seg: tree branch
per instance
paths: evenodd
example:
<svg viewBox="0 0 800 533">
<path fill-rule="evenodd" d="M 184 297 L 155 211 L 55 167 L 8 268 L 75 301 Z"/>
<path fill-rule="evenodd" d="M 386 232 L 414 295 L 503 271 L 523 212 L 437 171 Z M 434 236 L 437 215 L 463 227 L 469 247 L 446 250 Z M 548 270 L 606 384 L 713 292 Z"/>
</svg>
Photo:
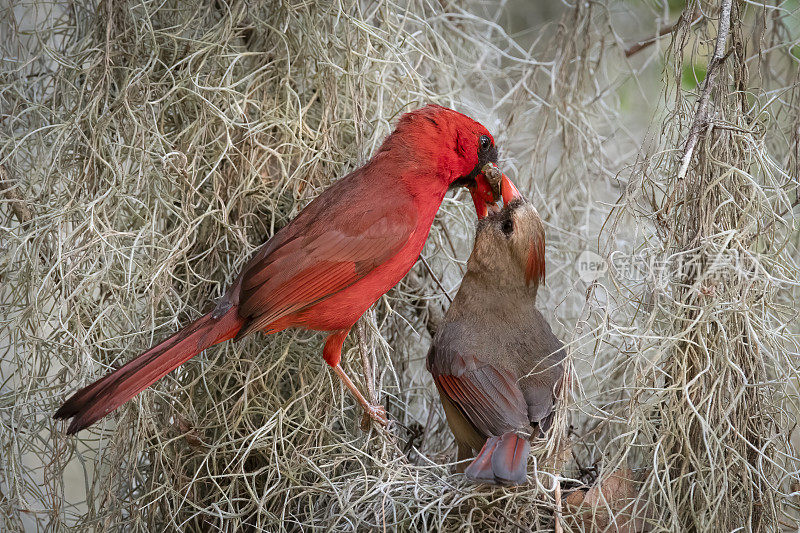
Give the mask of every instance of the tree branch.
<svg viewBox="0 0 800 533">
<path fill-rule="evenodd" d="M 669 26 L 662 28 L 657 35 L 636 43 L 630 46 L 625 50 L 624 55 L 627 58 L 650 46 L 666 35 L 673 33 L 679 25 L 681 21 L 680 17 L 676 22 Z M 703 16 L 699 8 L 696 8 L 692 15 L 692 20 L 688 26 L 692 26 L 701 20 Z"/>
<path fill-rule="evenodd" d="M 678 182 L 685 177 L 701 132 L 708 122 L 708 105 L 711 90 L 716 80 L 719 66 L 726 56 L 724 51 L 726 47 L 730 28 L 731 10 L 731 0 L 722 0 L 718 30 L 713 57 L 709 62 L 705 79 L 695 115 L 680 163 L 677 178 Z"/>
</svg>

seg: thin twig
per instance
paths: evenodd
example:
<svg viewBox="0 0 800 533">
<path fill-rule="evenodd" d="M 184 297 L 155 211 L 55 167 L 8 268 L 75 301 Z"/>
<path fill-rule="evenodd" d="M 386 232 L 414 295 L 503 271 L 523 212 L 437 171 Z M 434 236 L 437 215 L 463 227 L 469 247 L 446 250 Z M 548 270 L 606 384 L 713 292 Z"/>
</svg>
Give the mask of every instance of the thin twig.
<svg viewBox="0 0 800 533">
<path fill-rule="evenodd" d="M 676 22 L 669 26 L 662 28 L 658 33 L 658 34 L 649 38 L 638 42 L 630 46 L 625 50 L 624 55 L 627 58 L 650 46 L 663 37 L 674 32 L 681 22 L 681 17 Z M 692 20 L 688 26 L 692 26 L 698 22 L 703 18 L 702 14 L 698 8 L 696 8 L 692 15 Z"/>
<path fill-rule="evenodd" d="M 421 253 L 419 257 L 424 266 L 435 282 L 439 288 L 448 300 L 448 302 L 452 304 L 452 299 L 442 284 L 438 277 L 434 272 L 424 256 Z"/>
<path fill-rule="evenodd" d="M 554 529 L 554 533 L 563 533 L 563 529 L 561 524 L 562 504 L 561 486 L 560 481 L 557 481 L 555 488 L 555 501 L 554 522 L 555 522 Z"/>
</svg>

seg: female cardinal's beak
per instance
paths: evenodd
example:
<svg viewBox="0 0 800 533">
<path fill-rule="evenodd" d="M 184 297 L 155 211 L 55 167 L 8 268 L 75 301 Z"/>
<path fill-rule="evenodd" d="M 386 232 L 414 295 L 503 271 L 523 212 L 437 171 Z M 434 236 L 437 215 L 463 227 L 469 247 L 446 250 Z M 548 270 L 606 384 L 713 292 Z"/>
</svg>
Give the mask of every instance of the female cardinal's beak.
<svg viewBox="0 0 800 533">
<path fill-rule="evenodd" d="M 499 210 L 496 201 L 502 197 L 504 204 L 507 204 L 514 199 L 522 197 L 516 187 L 505 174 L 503 174 L 495 163 L 487 163 L 476 177 L 476 186 L 469 188 L 475 206 L 477 217 L 480 219 L 486 217 L 490 209 L 494 212 Z"/>
</svg>

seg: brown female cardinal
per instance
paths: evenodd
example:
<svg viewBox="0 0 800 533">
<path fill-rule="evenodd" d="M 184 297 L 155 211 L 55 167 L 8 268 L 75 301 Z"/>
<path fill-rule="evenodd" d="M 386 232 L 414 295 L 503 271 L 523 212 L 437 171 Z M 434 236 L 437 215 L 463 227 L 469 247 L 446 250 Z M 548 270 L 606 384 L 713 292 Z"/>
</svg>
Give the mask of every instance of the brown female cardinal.
<svg viewBox="0 0 800 533">
<path fill-rule="evenodd" d="M 258 331 L 273 333 L 292 327 L 329 332 L 323 351 L 324 358 L 373 419 L 386 425 L 385 409 L 369 404 L 339 365 L 344 339 L 359 317 L 410 270 L 419 256 L 441 202 L 449 189 L 463 185 L 470 190 L 479 216 L 511 185 L 496 167 L 498 153 L 492 136 L 483 126 L 465 115 L 440 106 L 431 105 L 403 115 L 371 160 L 325 190 L 292 221 L 269 239 L 246 265 L 213 310 L 113 372 L 72 395 L 55 414 L 56 418 L 73 418 L 66 432 L 71 434 L 95 422 L 209 346 Z M 483 172 L 492 169 L 492 182 Z"/>
<path fill-rule="evenodd" d="M 537 289 L 545 274 L 543 225 L 536 210 L 514 191 L 516 197 L 501 210 L 493 209 L 493 213 L 479 221 L 473 251 L 468 261 L 467 272 L 428 353 L 427 366 L 433 377 L 458 447 L 458 461 L 465 461 L 481 451 L 465 471 L 468 478 L 481 482 L 508 485 L 525 483 L 530 439 L 547 431 L 552 421 L 554 405 L 563 377 L 563 346 L 535 306 Z"/>
</svg>

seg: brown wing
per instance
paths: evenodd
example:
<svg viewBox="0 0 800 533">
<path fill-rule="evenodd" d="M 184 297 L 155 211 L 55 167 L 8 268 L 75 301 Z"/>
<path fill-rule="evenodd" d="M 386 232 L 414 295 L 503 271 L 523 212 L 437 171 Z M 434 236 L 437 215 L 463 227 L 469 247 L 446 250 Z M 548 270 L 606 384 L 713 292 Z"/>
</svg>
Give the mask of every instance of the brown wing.
<svg viewBox="0 0 800 533">
<path fill-rule="evenodd" d="M 444 331 L 436 339 L 428 354 L 427 366 L 439 388 L 484 437 L 501 435 L 506 432 L 527 429 L 530 425 L 528 418 L 528 406 L 515 377 L 509 373 L 495 367 L 472 354 L 458 348 L 459 343 L 448 342 L 448 332 Z"/>
<path fill-rule="evenodd" d="M 286 237 L 277 245 L 268 243 L 266 253 L 259 254 L 246 268 L 239 283 L 238 301 L 240 308 L 240 316 L 251 319 L 240 335 L 264 328 L 276 320 L 314 304 L 350 286 L 393 257 L 405 246 L 416 228 L 416 211 L 410 208 L 404 209 L 395 205 L 388 209 L 373 208 L 354 213 L 326 214 L 327 220 L 312 220 L 305 231 L 294 228 L 293 235 Z"/>
<path fill-rule="evenodd" d="M 555 401 L 559 393 L 564 373 L 563 360 L 566 354 L 563 348 L 563 344 L 554 335 L 550 326 L 538 310 L 534 310 L 530 330 L 530 338 L 527 344 L 528 354 L 532 354 L 535 362 L 532 369 L 519 382 L 528 407 L 528 417 L 532 423 L 538 423 L 542 431 L 547 432 L 552 422 Z"/>
</svg>

